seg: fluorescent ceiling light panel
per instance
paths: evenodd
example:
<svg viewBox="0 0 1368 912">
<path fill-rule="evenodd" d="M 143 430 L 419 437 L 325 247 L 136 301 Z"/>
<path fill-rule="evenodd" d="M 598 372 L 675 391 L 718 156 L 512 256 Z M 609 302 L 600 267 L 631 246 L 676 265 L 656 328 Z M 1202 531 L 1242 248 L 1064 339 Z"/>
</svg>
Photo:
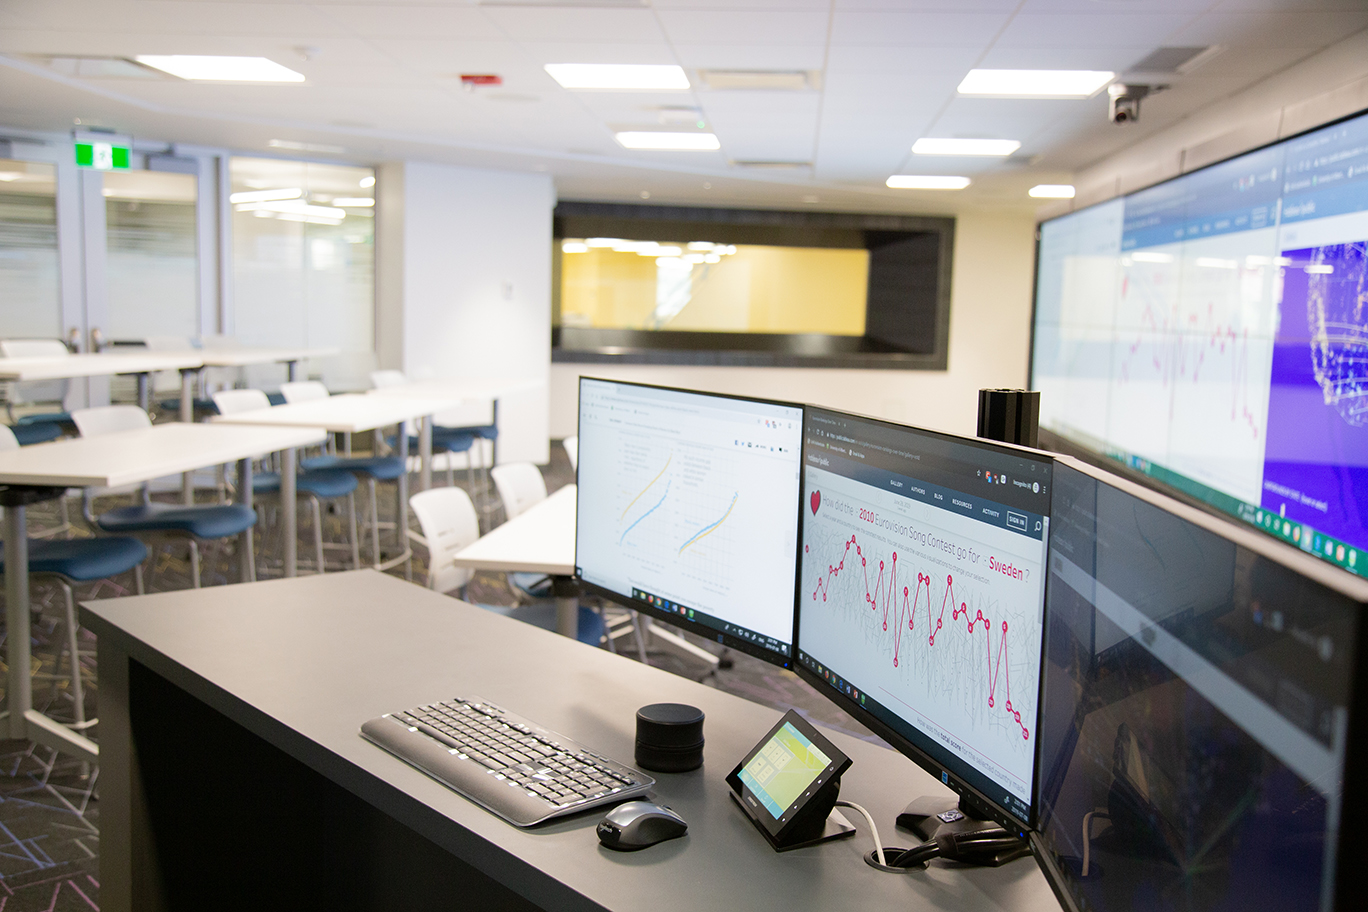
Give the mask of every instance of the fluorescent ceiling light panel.
<svg viewBox="0 0 1368 912">
<path fill-rule="evenodd" d="M 306 79 L 302 74 L 262 57 L 171 55 L 136 55 L 135 61 L 186 80 L 230 82 L 302 82 Z"/>
<path fill-rule="evenodd" d="M 627 90 L 686 90 L 690 88 L 689 80 L 681 67 L 674 65 L 580 64 L 547 64 L 544 68 L 563 88 L 572 89 Z"/>
<path fill-rule="evenodd" d="M 642 150 L 692 151 L 708 151 L 720 149 L 720 144 L 714 133 L 672 132 L 620 132 L 615 134 L 616 139 L 624 148 Z"/>
<path fill-rule="evenodd" d="M 1009 156 L 1021 146 L 1020 142 L 1013 140 L 990 139 L 942 138 L 920 138 L 914 144 L 911 151 L 915 154 L 928 155 L 992 156 Z"/>
<path fill-rule="evenodd" d="M 960 190 L 965 188 L 971 184 L 971 178 L 960 176 L 923 175 L 894 175 L 887 178 L 886 185 L 891 189 Z"/>
<path fill-rule="evenodd" d="M 1030 197 L 1052 199 L 1071 199 L 1075 197 L 1075 187 L 1071 185 L 1042 184 L 1031 187 L 1028 192 Z"/>
<path fill-rule="evenodd" d="M 351 207 L 355 208 L 366 207 L 373 207 L 375 203 L 374 199 L 369 197 L 357 197 L 353 198 L 334 198 L 331 202 L 332 205 L 338 207 Z"/>
<path fill-rule="evenodd" d="M 1098 91 L 1115 77 L 1115 73 L 1110 71 L 1068 70 L 1042 70 L 972 69 L 958 87 L 959 94 L 1008 97 L 1063 98 L 1086 98 Z"/>
</svg>

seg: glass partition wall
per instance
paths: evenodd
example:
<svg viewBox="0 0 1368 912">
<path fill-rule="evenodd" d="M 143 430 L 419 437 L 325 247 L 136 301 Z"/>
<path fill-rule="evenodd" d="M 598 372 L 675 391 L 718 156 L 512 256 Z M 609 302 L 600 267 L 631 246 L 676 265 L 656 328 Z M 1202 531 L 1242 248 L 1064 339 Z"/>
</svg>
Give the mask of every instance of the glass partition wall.
<svg viewBox="0 0 1368 912">
<path fill-rule="evenodd" d="M 49 163 L 26 162 L 0 158 L 0 312 L 3 316 L 0 326 L 0 337 L 59 337 L 63 336 L 60 303 L 56 203 L 56 167 Z"/>
</svg>

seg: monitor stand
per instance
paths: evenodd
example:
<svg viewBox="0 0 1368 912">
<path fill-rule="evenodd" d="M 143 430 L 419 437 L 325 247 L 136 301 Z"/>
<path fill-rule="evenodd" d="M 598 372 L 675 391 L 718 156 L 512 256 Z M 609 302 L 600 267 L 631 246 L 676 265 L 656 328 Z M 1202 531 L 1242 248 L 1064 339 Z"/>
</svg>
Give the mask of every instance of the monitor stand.
<svg viewBox="0 0 1368 912">
<path fill-rule="evenodd" d="M 947 807 L 942 797 L 926 796 L 912 801 L 896 819 L 896 827 L 914 832 L 927 842 L 946 837 L 982 833 L 986 836 L 995 831 L 1002 836 L 1011 836 L 997 822 L 980 817 L 972 803 L 962 797 L 956 806 Z M 953 858 L 961 863 L 997 866 L 1030 853 L 1029 842 L 1022 837 L 1017 846 L 989 851 L 970 851 L 956 855 L 943 854 L 942 857 Z"/>
</svg>

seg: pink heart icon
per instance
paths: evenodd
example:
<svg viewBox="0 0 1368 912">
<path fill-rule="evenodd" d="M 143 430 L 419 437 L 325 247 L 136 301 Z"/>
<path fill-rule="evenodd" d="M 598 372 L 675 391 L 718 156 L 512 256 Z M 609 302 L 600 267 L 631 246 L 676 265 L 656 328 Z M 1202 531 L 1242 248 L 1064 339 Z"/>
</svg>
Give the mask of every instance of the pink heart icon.
<svg viewBox="0 0 1368 912">
<path fill-rule="evenodd" d="M 816 514 L 820 505 L 821 497 L 820 491 L 815 491 L 812 493 L 810 501 L 812 513 Z"/>
</svg>

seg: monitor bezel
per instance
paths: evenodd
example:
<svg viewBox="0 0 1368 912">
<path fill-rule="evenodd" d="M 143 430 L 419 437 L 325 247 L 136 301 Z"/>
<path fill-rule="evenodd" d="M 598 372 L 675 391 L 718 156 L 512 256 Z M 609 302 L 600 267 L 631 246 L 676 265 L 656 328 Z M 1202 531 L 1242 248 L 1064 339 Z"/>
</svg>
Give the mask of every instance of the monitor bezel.
<svg viewBox="0 0 1368 912">
<path fill-rule="evenodd" d="M 796 659 L 801 646 L 801 606 L 799 598 L 802 568 L 801 546 L 804 539 L 803 517 L 800 510 L 799 540 L 800 550 L 795 568 L 798 578 L 795 582 L 795 654 L 794 671 L 821 694 L 954 792 L 971 807 L 979 818 L 996 822 L 1009 831 L 1023 836 L 1035 826 L 1038 814 L 1039 783 L 1037 774 L 1040 757 L 1039 739 L 1034 746 L 1028 819 L 1024 822 L 953 771 L 946 769 L 941 761 L 892 728 L 820 675 Z M 800 477 L 800 491 L 805 491 L 808 445 L 807 421 L 809 414 L 819 412 L 866 421 L 888 428 L 905 429 L 949 441 L 969 442 L 999 453 L 1026 456 L 1054 465 L 1055 455 L 1039 450 L 976 437 L 969 437 L 841 410 L 811 406 L 804 410 L 803 471 Z M 1038 731 L 1043 682 L 1043 674 L 1038 676 L 1035 698 L 1036 720 L 1033 729 Z M 1048 599 L 1049 577 L 1047 573 L 1041 599 Z M 1048 535 L 1044 542 L 1048 559 Z M 1042 634 L 1041 645 L 1043 658 L 1044 638 Z"/>
<path fill-rule="evenodd" d="M 797 583 L 798 549 L 801 542 L 801 468 L 802 450 L 800 446 L 798 490 L 794 498 L 793 509 L 798 520 L 794 545 L 795 570 L 791 609 L 791 641 L 787 655 L 674 613 L 659 609 L 647 602 L 585 580 L 579 576 L 578 505 L 576 511 L 575 561 L 576 580 L 581 591 L 607 600 L 731 649 L 787 669 L 794 668 L 797 649 Z M 808 406 L 802 403 L 692 389 L 585 375 L 580 375 L 577 390 L 577 434 L 583 434 L 578 425 L 583 386 L 586 381 L 597 382 L 790 408 L 800 409 L 800 424 L 805 423 Z M 579 489 L 579 460 L 576 464 L 576 485 Z"/>
</svg>

